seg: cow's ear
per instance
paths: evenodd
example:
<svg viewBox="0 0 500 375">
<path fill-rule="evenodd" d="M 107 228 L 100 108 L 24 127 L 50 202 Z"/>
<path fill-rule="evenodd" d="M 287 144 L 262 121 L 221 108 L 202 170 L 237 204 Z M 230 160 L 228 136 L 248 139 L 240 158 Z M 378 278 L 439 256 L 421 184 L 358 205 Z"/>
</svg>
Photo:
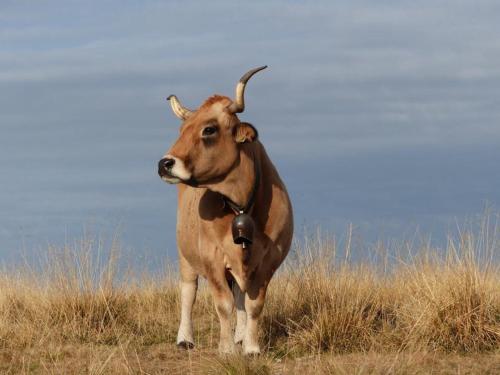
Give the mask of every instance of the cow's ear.
<svg viewBox="0 0 500 375">
<path fill-rule="evenodd" d="M 239 143 L 252 142 L 258 138 L 258 133 L 254 126 L 249 123 L 243 122 L 241 122 L 236 126 L 235 131 L 235 139 L 237 143 Z"/>
</svg>

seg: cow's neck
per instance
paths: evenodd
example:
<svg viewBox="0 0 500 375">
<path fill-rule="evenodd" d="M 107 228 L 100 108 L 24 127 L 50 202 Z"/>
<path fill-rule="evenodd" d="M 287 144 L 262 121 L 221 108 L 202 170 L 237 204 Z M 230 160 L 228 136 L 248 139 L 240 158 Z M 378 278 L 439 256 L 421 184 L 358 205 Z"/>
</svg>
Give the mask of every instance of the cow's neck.
<svg viewBox="0 0 500 375">
<path fill-rule="evenodd" d="M 256 171 L 258 167 L 258 161 L 255 154 L 255 149 L 251 149 L 249 145 L 244 145 L 240 151 L 240 159 L 238 163 L 222 182 L 213 185 L 209 187 L 212 190 L 221 194 L 236 205 L 245 209 L 251 198 L 252 195 L 257 193 L 254 189 L 258 190 L 258 186 L 255 187 L 257 174 Z"/>
</svg>

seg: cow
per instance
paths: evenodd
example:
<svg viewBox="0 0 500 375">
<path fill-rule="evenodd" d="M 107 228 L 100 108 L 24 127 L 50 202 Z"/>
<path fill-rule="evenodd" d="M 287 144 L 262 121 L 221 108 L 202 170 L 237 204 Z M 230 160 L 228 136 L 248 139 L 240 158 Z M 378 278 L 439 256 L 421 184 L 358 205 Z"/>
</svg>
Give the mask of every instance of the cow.
<svg viewBox="0 0 500 375">
<path fill-rule="evenodd" d="M 177 347 L 189 350 L 194 347 L 192 319 L 192 308 L 195 301 L 199 276 L 206 278 L 220 323 L 219 353 L 234 353 L 238 344 L 242 344 L 243 353 L 251 355 L 260 353 L 258 334 L 258 320 L 263 309 L 267 289 L 272 276 L 286 257 L 291 245 L 293 230 L 293 218 L 291 202 L 284 184 L 259 139 L 257 129 L 249 123 L 240 121 L 237 115 L 245 110 L 244 93 L 247 82 L 253 75 L 268 66 L 264 66 L 248 71 L 237 84 L 235 100 L 219 95 L 210 96 L 197 110 L 191 110 L 183 106 L 175 94 L 168 97 L 174 114 L 182 120 L 179 137 L 158 163 L 158 174 L 164 182 L 178 185 L 177 225 L 176 230 L 180 273 L 181 301 L 181 316 L 177 339 Z M 236 306 L 236 327 L 233 335 L 230 318 Z"/>
</svg>

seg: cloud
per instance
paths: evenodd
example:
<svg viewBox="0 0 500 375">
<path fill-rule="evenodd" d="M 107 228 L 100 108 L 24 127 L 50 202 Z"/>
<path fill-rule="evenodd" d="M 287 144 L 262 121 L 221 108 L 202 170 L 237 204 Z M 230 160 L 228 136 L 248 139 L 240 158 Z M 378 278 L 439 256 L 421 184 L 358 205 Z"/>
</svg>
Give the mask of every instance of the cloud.
<svg viewBox="0 0 500 375">
<path fill-rule="evenodd" d="M 288 149 L 315 150 L 316 157 L 334 150 L 366 150 L 401 145 L 416 146 L 449 140 L 457 144 L 500 136 L 500 130 L 492 125 L 500 116 L 500 111 L 491 99 L 500 92 L 500 47 L 496 42 L 500 29 L 493 14 L 499 8 L 495 2 L 412 2 L 320 2 L 315 5 L 277 1 L 257 6 L 217 0 L 207 7 L 198 2 L 176 3 L 145 2 L 141 7 L 131 3 L 119 7 L 113 2 L 104 3 L 100 12 L 91 11 L 92 5 L 59 4 L 60 8 L 43 4 L 30 11 L 23 5 L 11 5 L 6 17 L 10 20 L 1 27 L 0 40 L 5 47 L 0 50 L 0 81 L 12 89 L 5 101 L 4 120 L 15 117 L 23 103 L 21 92 L 39 96 L 48 113 L 55 113 L 58 101 L 70 110 L 75 106 L 64 101 L 71 97 L 79 106 L 113 109 L 126 106 L 159 110 L 165 96 L 175 92 L 188 106 L 195 107 L 214 91 L 232 95 L 237 78 L 249 67 L 266 63 L 271 67 L 250 83 L 247 118 L 253 118 L 285 156 Z M 149 114 L 145 111 L 140 115 L 148 121 Z"/>
<path fill-rule="evenodd" d="M 381 180 L 392 181 L 400 170 L 385 171 L 382 164 L 369 164 L 376 159 L 388 164 L 389 157 L 423 157 L 428 167 L 448 158 L 456 158 L 462 150 L 482 157 L 473 159 L 478 178 L 491 175 L 487 161 L 499 154 L 479 152 L 500 146 L 500 65 L 500 28 L 497 17 L 500 7 L 496 1 L 353 1 L 334 2 L 272 1 L 247 3 L 228 1 L 117 2 L 19 1 L 2 2 L 0 14 L 0 113 L 0 158 L 4 172 L 0 179 L 2 186 L 25 197 L 36 192 L 37 178 L 24 175 L 23 168 L 36 154 L 40 163 L 47 163 L 46 186 L 63 186 L 72 191 L 76 183 L 93 192 L 102 188 L 113 210 L 123 205 L 123 196 L 112 203 L 112 192 L 125 185 L 140 189 L 141 181 L 153 185 L 154 162 L 176 137 L 178 123 L 165 102 L 165 97 L 175 92 L 187 106 L 195 108 L 211 93 L 233 94 L 237 79 L 249 68 L 267 63 L 270 68 L 252 79 L 247 90 L 247 108 L 242 118 L 256 125 L 270 154 L 289 179 L 295 175 L 294 162 L 297 158 L 325 169 L 323 194 L 328 194 L 340 159 L 347 164 L 355 158 L 361 174 L 378 167 Z M 98 209 L 97 195 L 82 195 L 82 204 Z M 130 168 L 130 176 L 113 178 L 120 163 Z M 296 182 L 294 194 L 312 194 L 303 183 Z M 403 196 L 419 208 L 423 195 Z M 37 210 L 43 213 L 55 199 L 52 194 Z M 300 181 L 316 180 L 312 171 L 304 170 Z M 413 181 L 406 173 L 406 180 L 416 182 L 427 177 L 421 168 Z M 465 189 L 472 195 L 493 197 L 493 193 Z M 352 211 L 371 212 L 364 200 Z M 374 198 L 368 185 L 357 194 Z M 313 217 L 304 203 L 298 215 Z M 78 199 L 69 193 L 64 203 Z M 82 175 L 75 174 L 75 166 L 82 169 Z M 433 190 L 427 184 L 423 191 Z"/>
</svg>

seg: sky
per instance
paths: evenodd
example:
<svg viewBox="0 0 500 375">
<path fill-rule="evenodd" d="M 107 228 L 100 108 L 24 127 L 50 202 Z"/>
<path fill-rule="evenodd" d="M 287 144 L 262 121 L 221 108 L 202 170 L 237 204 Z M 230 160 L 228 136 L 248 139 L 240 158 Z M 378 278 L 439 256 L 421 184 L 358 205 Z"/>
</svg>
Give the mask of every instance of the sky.
<svg viewBox="0 0 500 375">
<path fill-rule="evenodd" d="M 297 238 L 316 226 L 341 238 L 350 222 L 364 242 L 403 240 L 418 233 L 441 241 L 456 223 L 481 214 L 485 204 L 495 207 L 500 200 L 500 27 L 500 3 L 493 1 L 229 1 L 0 1 L 0 262 L 16 261 L 23 253 L 40 254 L 50 245 L 70 243 L 89 233 L 106 238 L 116 236 L 133 260 L 175 258 L 176 188 L 161 182 L 156 173 L 157 162 L 176 138 L 179 124 L 164 98 L 175 93 L 187 107 L 195 108 L 214 92 L 232 96 L 239 77 L 250 68 L 266 64 L 270 67 L 253 78 L 246 89 L 246 111 L 239 117 L 257 126 L 262 141 L 288 187 L 294 207 Z"/>
</svg>

